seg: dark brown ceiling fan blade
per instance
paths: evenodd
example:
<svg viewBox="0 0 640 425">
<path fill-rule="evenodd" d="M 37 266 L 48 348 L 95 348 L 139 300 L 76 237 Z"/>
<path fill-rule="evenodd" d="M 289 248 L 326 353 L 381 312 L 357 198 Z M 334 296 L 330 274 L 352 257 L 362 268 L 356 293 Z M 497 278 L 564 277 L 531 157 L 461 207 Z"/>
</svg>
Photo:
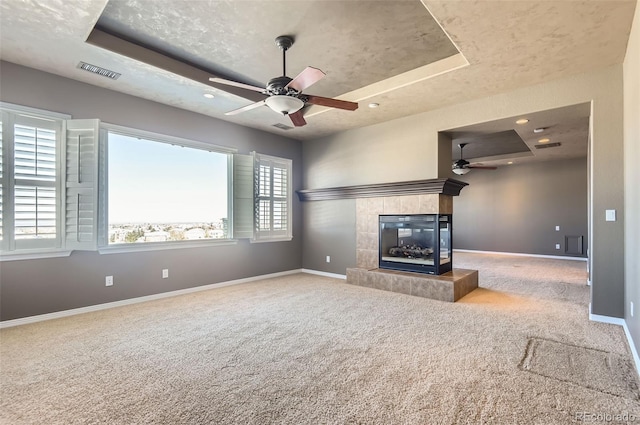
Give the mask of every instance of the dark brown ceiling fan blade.
<svg viewBox="0 0 640 425">
<path fill-rule="evenodd" d="M 260 102 L 253 103 L 243 107 L 230 111 L 225 113 L 225 115 L 234 115 L 263 106 L 265 105 L 265 101 L 258 101 Z"/>
<path fill-rule="evenodd" d="M 303 110 L 300 110 L 296 112 L 288 115 L 295 127 L 299 127 L 303 126 L 307 124 L 306 121 L 303 116 L 302 111 Z"/>
<path fill-rule="evenodd" d="M 317 82 L 323 78 L 326 74 L 319 69 L 312 67 L 307 67 L 285 86 L 285 89 L 290 88 L 294 89 L 298 92 L 302 92 L 304 90 Z"/>
<path fill-rule="evenodd" d="M 353 111 L 358 108 L 358 103 L 330 98 L 322 97 L 318 96 L 308 95 L 307 103 L 316 105 L 329 107 L 347 110 Z"/>
<path fill-rule="evenodd" d="M 479 169 L 483 169 L 496 170 L 497 168 L 498 167 L 492 166 L 488 166 L 472 165 L 468 165 L 467 168 Z"/>
<path fill-rule="evenodd" d="M 259 87 L 237 82 L 230 80 L 225 79 L 216 77 L 212 77 L 208 80 L 215 83 L 217 83 L 232 86 L 242 88 L 249 90 L 260 92 L 264 92 L 266 90 L 263 88 Z"/>
</svg>

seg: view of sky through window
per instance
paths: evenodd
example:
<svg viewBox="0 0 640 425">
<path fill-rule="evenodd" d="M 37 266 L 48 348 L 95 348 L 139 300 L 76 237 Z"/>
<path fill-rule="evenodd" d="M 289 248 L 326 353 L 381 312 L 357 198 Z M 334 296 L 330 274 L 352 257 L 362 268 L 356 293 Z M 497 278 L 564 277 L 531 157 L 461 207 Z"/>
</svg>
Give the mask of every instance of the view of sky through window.
<svg viewBox="0 0 640 425">
<path fill-rule="evenodd" d="M 108 147 L 108 212 L 111 243 L 180 240 L 193 238 L 204 239 L 227 237 L 226 231 L 228 179 L 226 154 L 179 146 L 109 132 Z M 119 225 L 148 224 L 150 226 L 138 229 L 135 237 L 126 235 Z M 173 235 L 178 228 L 183 230 L 179 237 L 163 237 L 159 232 Z M 204 229 L 201 233 L 193 232 L 194 228 Z M 203 223 L 214 224 L 210 227 L 199 225 Z"/>
</svg>

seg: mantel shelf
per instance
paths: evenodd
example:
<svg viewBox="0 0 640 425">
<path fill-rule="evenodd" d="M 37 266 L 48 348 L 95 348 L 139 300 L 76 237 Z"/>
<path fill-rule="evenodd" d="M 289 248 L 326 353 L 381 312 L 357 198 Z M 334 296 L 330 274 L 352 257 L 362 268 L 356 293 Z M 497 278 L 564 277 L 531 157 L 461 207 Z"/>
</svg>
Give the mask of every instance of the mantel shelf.
<svg viewBox="0 0 640 425">
<path fill-rule="evenodd" d="M 462 188 L 468 185 L 468 183 L 453 179 L 445 178 L 433 179 L 402 182 L 373 184 L 328 188 L 300 190 L 296 192 L 301 201 L 313 201 L 346 199 L 376 197 L 427 194 L 441 194 L 454 196 L 458 196 Z"/>
</svg>

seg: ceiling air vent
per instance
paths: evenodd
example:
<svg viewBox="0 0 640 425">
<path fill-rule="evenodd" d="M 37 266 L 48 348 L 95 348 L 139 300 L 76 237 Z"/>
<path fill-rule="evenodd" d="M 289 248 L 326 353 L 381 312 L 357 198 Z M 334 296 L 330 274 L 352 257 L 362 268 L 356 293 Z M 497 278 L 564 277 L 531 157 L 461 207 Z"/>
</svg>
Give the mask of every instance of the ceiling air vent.
<svg viewBox="0 0 640 425">
<path fill-rule="evenodd" d="M 294 128 L 280 123 L 276 123 L 278 124 L 274 124 L 273 126 L 282 130 L 290 130 Z"/>
<path fill-rule="evenodd" d="M 77 67 L 86 71 L 106 77 L 115 80 L 119 78 L 122 74 L 109 70 L 93 65 L 84 62 L 80 62 Z"/>
<path fill-rule="evenodd" d="M 550 148 L 561 146 L 561 143 L 557 142 L 555 143 L 543 144 L 539 144 L 535 145 L 535 148 L 539 149 Z"/>
</svg>

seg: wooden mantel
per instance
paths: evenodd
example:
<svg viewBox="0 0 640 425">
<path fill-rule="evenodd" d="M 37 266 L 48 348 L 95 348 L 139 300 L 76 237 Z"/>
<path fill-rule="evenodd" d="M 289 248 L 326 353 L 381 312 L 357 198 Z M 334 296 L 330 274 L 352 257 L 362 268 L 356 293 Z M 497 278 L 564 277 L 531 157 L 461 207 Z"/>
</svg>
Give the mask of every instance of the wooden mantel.
<svg viewBox="0 0 640 425">
<path fill-rule="evenodd" d="M 389 183 L 385 183 L 351 186 L 328 188 L 300 190 L 296 191 L 300 201 L 313 201 L 346 199 L 376 197 L 427 194 L 441 194 L 454 196 L 458 196 L 462 188 L 468 185 L 468 183 L 453 179 L 445 178 L 434 179 Z"/>
</svg>

